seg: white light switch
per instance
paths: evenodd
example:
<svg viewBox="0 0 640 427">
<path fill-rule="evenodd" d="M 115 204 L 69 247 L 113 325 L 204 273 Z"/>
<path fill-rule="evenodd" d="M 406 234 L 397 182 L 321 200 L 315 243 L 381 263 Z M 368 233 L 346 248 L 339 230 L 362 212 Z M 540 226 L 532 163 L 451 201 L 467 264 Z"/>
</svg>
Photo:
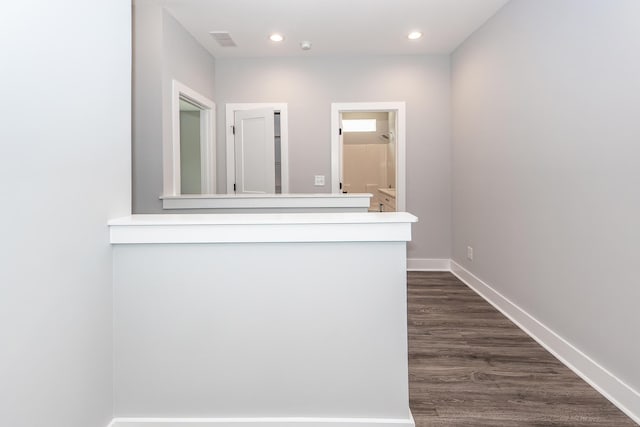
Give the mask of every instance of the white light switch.
<svg viewBox="0 0 640 427">
<path fill-rule="evenodd" d="M 323 175 L 315 175 L 315 179 L 314 184 L 316 186 L 324 186 L 325 184 L 325 176 Z"/>
</svg>

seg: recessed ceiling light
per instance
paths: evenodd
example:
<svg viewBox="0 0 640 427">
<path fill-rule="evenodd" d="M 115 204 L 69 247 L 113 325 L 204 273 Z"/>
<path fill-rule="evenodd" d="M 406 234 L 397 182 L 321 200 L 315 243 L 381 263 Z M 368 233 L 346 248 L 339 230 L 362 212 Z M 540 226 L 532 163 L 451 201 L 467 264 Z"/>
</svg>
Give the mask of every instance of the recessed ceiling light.
<svg viewBox="0 0 640 427">
<path fill-rule="evenodd" d="M 418 31 L 414 31 L 408 34 L 408 38 L 411 40 L 415 40 L 421 38 L 423 34 L 421 34 L 423 33 Z"/>
<path fill-rule="evenodd" d="M 284 40 L 284 38 L 281 34 L 275 33 L 270 35 L 269 39 L 274 42 L 280 42 Z"/>
</svg>

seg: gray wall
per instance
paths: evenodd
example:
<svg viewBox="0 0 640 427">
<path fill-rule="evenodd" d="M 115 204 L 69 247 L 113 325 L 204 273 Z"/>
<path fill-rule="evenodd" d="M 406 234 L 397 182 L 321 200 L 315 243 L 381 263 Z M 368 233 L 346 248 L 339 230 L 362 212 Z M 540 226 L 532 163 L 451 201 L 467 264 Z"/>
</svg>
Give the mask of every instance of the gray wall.
<svg viewBox="0 0 640 427">
<path fill-rule="evenodd" d="M 171 139 L 171 102 L 172 80 L 175 79 L 207 97 L 213 100 L 215 60 L 177 21 L 160 6 L 148 0 L 136 0 L 134 8 L 134 46 L 133 141 L 133 213 L 157 213 L 162 211 L 160 197 L 163 191 L 162 152 L 163 141 Z"/>
<path fill-rule="evenodd" d="M 640 2 L 633 0 L 602 1 L 596 0 L 513 0 L 455 51 L 452 61 L 453 149 L 453 258 L 635 389 L 640 391 L 640 341 L 638 337 L 640 289 L 636 270 L 640 262 L 640 190 L 640 142 L 640 54 Z M 474 246 L 474 262 L 465 259 L 466 245 Z"/>
<path fill-rule="evenodd" d="M 420 222 L 414 225 L 414 241 L 409 244 L 409 258 L 450 258 L 450 81 L 448 56 L 394 56 L 370 57 L 234 59 L 218 59 L 216 63 L 216 86 L 218 158 L 218 191 L 224 189 L 226 184 L 224 170 L 225 150 L 224 108 L 226 103 L 257 102 L 287 102 L 289 112 L 289 153 L 291 192 L 297 193 L 330 192 L 330 108 L 332 102 L 406 101 L 407 115 L 407 210 L 420 218 Z M 314 175 L 325 175 L 327 184 L 324 188 L 312 186 Z"/>
<path fill-rule="evenodd" d="M 0 426 L 105 427 L 112 418 L 112 266 L 107 220 L 130 213 L 130 131 L 131 75 L 130 2 L 126 0 L 106 1 L 62 0 L 54 2 L 41 0 L 33 2 L 5 2 L 0 19 L 2 38 L 0 77 L 4 83 L 0 108 L 0 178 L 3 184 L 0 261 Z"/>
<path fill-rule="evenodd" d="M 299 243 L 259 243 L 118 245 L 114 247 L 115 416 L 250 418 L 273 417 L 346 418 L 409 418 L 408 398 L 405 242 L 303 242 Z M 323 425 L 319 421 L 268 425 Z M 232 237 L 236 234 L 228 229 L 223 231 Z M 330 425 L 356 425 L 345 422 Z"/>
</svg>

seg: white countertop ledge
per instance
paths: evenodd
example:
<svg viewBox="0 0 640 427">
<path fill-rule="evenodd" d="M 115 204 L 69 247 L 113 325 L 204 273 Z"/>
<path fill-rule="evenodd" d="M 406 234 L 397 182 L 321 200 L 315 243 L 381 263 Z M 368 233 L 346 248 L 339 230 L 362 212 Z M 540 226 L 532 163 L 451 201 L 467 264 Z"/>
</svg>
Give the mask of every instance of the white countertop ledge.
<svg viewBox="0 0 640 427">
<path fill-rule="evenodd" d="M 413 215 L 405 212 L 359 213 L 291 213 L 257 214 L 169 214 L 133 215 L 109 221 L 111 244 L 152 244 L 175 243 L 249 243 L 318 242 L 411 241 L 411 224 L 419 219 Z"/>
<path fill-rule="evenodd" d="M 337 194 L 327 193 L 299 194 L 203 194 L 168 196 L 162 196 L 163 209 L 255 209 L 318 208 L 368 208 L 372 195 L 368 193 L 359 193 Z"/>
</svg>

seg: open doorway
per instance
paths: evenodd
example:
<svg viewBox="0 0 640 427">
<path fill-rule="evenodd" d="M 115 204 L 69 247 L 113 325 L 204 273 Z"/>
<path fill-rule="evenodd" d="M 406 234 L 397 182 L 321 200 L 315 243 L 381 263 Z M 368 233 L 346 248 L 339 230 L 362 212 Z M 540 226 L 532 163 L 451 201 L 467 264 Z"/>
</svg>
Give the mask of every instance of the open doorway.
<svg viewBox="0 0 640 427">
<path fill-rule="evenodd" d="M 332 104 L 332 189 L 334 193 L 372 193 L 369 211 L 376 212 L 405 211 L 405 102 L 383 102 L 381 103 L 366 103 Z"/>
<path fill-rule="evenodd" d="M 165 140 L 163 147 L 163 196 L 178 196 L 184 194 L 210 194 L 215 193 L 216 184 L 215 177 L 215 104 L 209 99 L 178 81 L 172 80 L 172 138 Z"/>
<path fill-rule="evenodd" d="M 201 138 L 200 134 L 201 128 L 201 108 L 196 104 L 184 97 L 180 97 L 179 104 L 180 150 L 180 194 L 201 194 L 203 185 L 202 180 L 202 161 Z"/>
<path fill-rule="evenodd" d="M 373 212 L 377 211 L 396 212 L 396 111 L 370 112 L 354 111 L 341 113 L 342 147 L 342 193 L 368 193 L 372 194 L 369 211 Z"/>
</svg>

